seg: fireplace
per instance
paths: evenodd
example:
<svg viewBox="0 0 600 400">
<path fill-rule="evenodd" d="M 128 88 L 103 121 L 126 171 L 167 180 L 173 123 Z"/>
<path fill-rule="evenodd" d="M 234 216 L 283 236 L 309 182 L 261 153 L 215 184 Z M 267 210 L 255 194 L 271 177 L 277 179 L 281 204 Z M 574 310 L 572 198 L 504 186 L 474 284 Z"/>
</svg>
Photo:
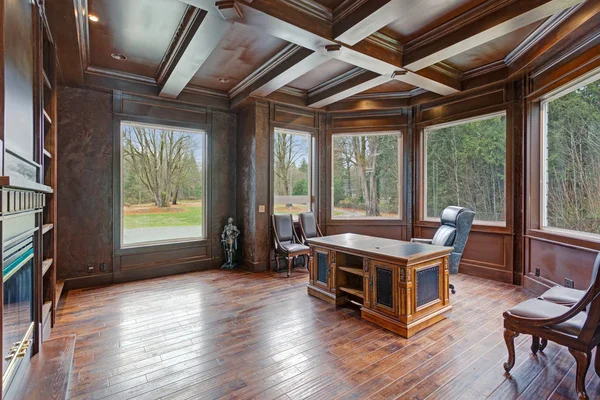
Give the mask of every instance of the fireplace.
<svg viewBox="0 0 600 400">
<path fill-rule="evenodd" d="M 29 349 L 33 339 L 34 323 L 34 257 L 33 232 L 27 231 L 5 242 L 3 248 L 3 263 L 2 267 L 3 287 L 3 307 L 2 354 L 3 358 L 2 365 L 2 383 L 5 390 L 10 384 L 22 361 L 29 358 L 30 353 Z"/>
</svg>

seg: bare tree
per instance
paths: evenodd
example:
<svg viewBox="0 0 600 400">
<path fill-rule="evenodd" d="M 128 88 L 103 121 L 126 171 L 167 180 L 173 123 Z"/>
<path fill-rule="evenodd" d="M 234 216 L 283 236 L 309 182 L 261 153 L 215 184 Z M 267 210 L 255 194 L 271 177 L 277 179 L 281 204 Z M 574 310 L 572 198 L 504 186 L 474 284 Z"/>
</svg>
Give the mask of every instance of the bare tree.
<svg viewBox="0 0 600 400">
<path fill-rule="evenodd" d="M 185 171 L 184 164 L 184 158 L 193 148 L 193 140 L 190 133 L 176 132 L 172 130 L 134 125 L 126 125 L 124 129 L 123 142 L 124 159 L 132 168 L 136 176 L 153 197 L 157 207 L 169 207 L 175 189 L 180 182 Z"/>
<path fill-rule="evenodd" d="M 274 136 L 274 159 L 275 163 L 274 168 L 274 174 L 279 178 L 283 188 L 283 195 L 292 195 L 291 178 L 291 167 L 300 159 L 303 154 L 302 147 L 297 145 L 295 135 L 283 132 L 276 132 Z"/>
</svg>

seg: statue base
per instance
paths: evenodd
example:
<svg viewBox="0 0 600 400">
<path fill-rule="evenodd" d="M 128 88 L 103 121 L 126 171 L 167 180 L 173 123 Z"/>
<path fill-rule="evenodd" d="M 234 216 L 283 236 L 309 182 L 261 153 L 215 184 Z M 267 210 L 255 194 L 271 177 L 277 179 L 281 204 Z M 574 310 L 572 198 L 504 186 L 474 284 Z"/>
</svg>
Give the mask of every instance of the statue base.
<svg viewBox="0 0 600 400">
<path fill-rule="evenodd" d="M 221 270 L 232 270 L 236 268 L 237 266 L 237 264 L 235 263 L 228 263 L 226 262 L 221 266 Z"/>
</svg>

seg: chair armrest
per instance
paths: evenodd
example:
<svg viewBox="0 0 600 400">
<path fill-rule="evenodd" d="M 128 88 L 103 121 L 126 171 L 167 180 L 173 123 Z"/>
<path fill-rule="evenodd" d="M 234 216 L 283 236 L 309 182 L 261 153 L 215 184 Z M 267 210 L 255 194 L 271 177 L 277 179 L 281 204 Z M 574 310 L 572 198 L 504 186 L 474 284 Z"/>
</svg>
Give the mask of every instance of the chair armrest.
<svg viewBox="0 0 600 400">
<path fill-rule="evenodd" d="M 432 244 L 432 239 L 413 238 L 412 238 L 410 241 L 412 243 L 419 243 L 428 244 Z"/>
</svg>

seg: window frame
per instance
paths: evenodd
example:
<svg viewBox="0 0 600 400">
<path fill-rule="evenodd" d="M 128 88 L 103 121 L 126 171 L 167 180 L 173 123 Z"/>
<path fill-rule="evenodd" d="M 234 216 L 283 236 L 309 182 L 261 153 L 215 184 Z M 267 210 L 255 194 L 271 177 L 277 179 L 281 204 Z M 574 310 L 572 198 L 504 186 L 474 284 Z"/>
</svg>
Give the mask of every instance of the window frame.
<svg viewBox="0 0 600 400">
<path fill-rule="evenodd" d="M 309 138 L 308 151 L 308 197 L 309 201 L 305 212 L 313 212 L 317 214 L 315 207 L 317 203 L 314 194 L 316 188 L 314 188 L 315 176 L 315 160 L 318 158 L 315 152 L 317 145 L 315 139 L 315 133 L 310 130 L 304 130 L 297 128 L 291 128 L 277 125 L 273 125 L 271 131 L 270 144 L 270 152 L 269 156 L 270 164 L 270 214 L 275 216 L 275 196 L 274 192 L 275 186 L 275 177 L 274 168 L 275 164 L 274 155 L 275 134 L 282 131 L 294 135 L 303 136 Z M 293 221 L 298 221 L 298 216 L 291 213 Z"/>
<path fill-rule="evenodd" d="M 119 250 L 124 250 L 144 248 L 150 248 L 158 246 L 168 246 L 200 242 L 204 242 L 208 240 L 209 230 L 207 225 L 208 217 L 208 189 L 208 150 L 209 144 L 208 139 L 209 133 L 208 129 L 190 127 L 185 125 L 175 123 L 171 124 L 156 122 L 148 122 L 131 118 L 124 118 L 117 121 L 118 135 L 118 142 L 114 144 L 118 146 L 118 157 L 116 161 L 118 165 L 118 199 L 117 204 L 119 208 L 115 214 L 118 215 L 118 239 Z M 124 160 L 123 149 L 123 125 L 126 124 L 165 129 L 176 130 L 202 135 L 202 152 L 203 156 L 202 163 L 202 231 L 201 236 L 190 237 L 186 238 L 151 241 L 129 244 L 123 242 L 124 233 L 123 192 L 123 164 Z"/>
<path fill-rule="evenodd" d="M 494 221 L 480 220 L 476 218 L 473 222 L 474 225 L 504 228 L 509 227 L 508 220 L 510 215 L 508 212 L 509 205 L 507 180 L 509 179 L 510 152 L 509 137 L 509 115 L 508 110 L 504 109 L 499 111 L 483 114 L 472 117 L 459 119 L 451 121 L 427 126 L 422 129 L 421 144 L 421 157 L 422 161 L 421 170 L 423 184 L 422 184 L 421 205 L 421 211 L 420 220 L 424 222 L 434 222 L 439 223 L 439 216 L 435 217 L 427 216 L 427 138 L 429 133 L 433 131 L 453 126 L 499 117 L 504 117 L 506 125 L 505 128 L 505 147 L 506 149 L 504 171 L 504 221 Z"/>
<path fill-rule="evenodd" d="M 405 180 L 404 171 L 404 132 L 401 130 L 385 130 L 387 131 L 343 132 L 331 133 L 331 148 L 329 161 L 331 166 L 331 170 L 329 178 L 330 185 L 329 192 L 330 203 L 329 206 L 330 211 L 328 217 L 333 224 L 346 221 L 350 222 L 355 221 L 384 221 L 399 222 L 403 221 L 404 191 Z M 334 142 L 337 137 L 353 137 L 356 136 L 398 136 L 398 142 L 398 217 L 370 217 L 366 216 L 354 217 L 337 217 L 334 215 L 335 211 L 334 185 L 335 177 L 335 157 Z"/>
<path fill-rule="evenodd" d="M 539 164 L 538 163 L 540 177 L 539 182 L 539 230 L 543 232 L 565 237 L 572 237 L 600 243 L 600 234 L 593 233 L 562 228 L 552 227 L 547 225 L 548 218 L 547 211 L 547 197 L 548 177 L 547 170 L 548 148 L 548 104 L 552 101 L 567 95 L 586 85 L 600 80 L 600 71 L 595 70 L 562 86 L 540 97 L 538 104 L 539 104 Z"/>
</svg>

